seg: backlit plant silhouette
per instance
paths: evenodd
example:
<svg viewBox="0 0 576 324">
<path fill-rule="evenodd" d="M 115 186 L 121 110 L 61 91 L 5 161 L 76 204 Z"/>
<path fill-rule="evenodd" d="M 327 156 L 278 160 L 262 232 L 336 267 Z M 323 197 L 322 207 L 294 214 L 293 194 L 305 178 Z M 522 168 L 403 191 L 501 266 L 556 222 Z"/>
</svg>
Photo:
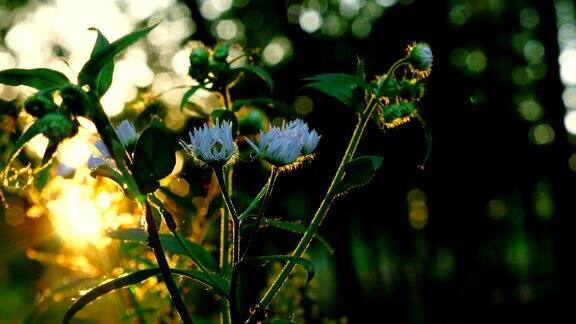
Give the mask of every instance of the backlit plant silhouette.
<svg viewBox="0 0 576 324">
<path fill-rule="evenodd" d="M 145 233 L 139 228 L 122 228 L 108 233 L 111 238 L 147 244 L 153 251 L 156 260 L 130 270 L 126 273 L 96 286 L 76 299 L 63 317 L 65 323 L 92 301 L 112 291 L 140 283 L 153 276 L 160 277 L 182 322 L 192 323 L 194 315 L 188 298 L 190 281 L 176 282 L 174 276 L 189 278 L 208 287 L 221 303 L 221 322 L 226 323 L 257 322 L 267 318 L 270 304 L 297 264 L 308 272 L 308 281 L 312 278 L 315 266 L 304 256 L 312 241 L 318 238 L 318 231 L 334 199 L 370 181 L 383 161 L 380 156 L 357 156 L 356 151 L 366 128 L 372 119 L 382 129 L 397 127 L 414 120 L 425 125 L 417 103 L 424 94 L 424 80 L 430 73 L 433 58 L 430 47 L 424 43 L 415 43 L 407 47 L 406 56 L 393 63 L 386 73 L 369 80 L 365 77 L 363 62 L 358 60 L 356 74 L 321 74 L 306 79 L 306 87 L 318 90 L 337 99 L 356 113 L 358 120 L 334 176 L 310 223 L 305 226 L 267 217 L 268 204 L 278 177 L 287 176 L 295 169 L 313 161 L 315 149 L 330 138 L 319 133 L 301 119 L 292 118 L 271 126 L 265 117 L 259 118 L 259 133 L 243 133 L 241 108 L 262 103 L 273 106 L 283 106 L 272 98 L 233 99 L 229 90 L 244 81 L 248 74 L 260 78 L 272 91 L 273 79 L 257 62 L 257 56 L 248 52 L 232 57 L 229 44 L 219 44 L 213 48 L 201 46 L 191 50 L 189 74 L 197 83 L 189 86 L 181 101 L 181 110 L 193 104 L 188 101 L 200 89 L 219 95 L 221 107 L 211 111 L 193 106 L 203 120 L 201 126 L 190 130 L 186 136 L 180 138 L 166 127 L 158 116 L 151 118 L 146 128 L 139 132 L 130 121 L 123 121 L 115 128 L 105 113 L 100 100 L 113 82 L 114 58 L 132 44 L 148 34 L 156 24 L 127 35 L 111 43 L 97 29 L 97 38 L 90 58 L 82 68 L 75 84 L 60 72 L 48 69 L 9 69 L 0 71 L 0 83 L 13 86 L 26 85 L 38 91 L 23 102 L 25 111 L 36 119 L 15 144 L 1 176 L 5 190 L 23 189 L 32 182 L 27 175 L 40 173 L 49 163 L 62 142 L 78 133 L 81 119 L 88 119 L 94 124 L 100 136 L 96 146 L 101 155 L 91 157 L 89 164 L 92 177 L 104 177 L 116 182 L 127 198 L 135 202 L 137 212 L 143 214 Z M 166 203 L 160 182 L 174 171 L 178 149 L 198 168 L 212 171 L 215 180 L 209 186 L 223 198 L 217 208 L 220 219 L 218 248 L 213 254 L 200 241 L 193 241 L 179 229 L 179 225 Z M 236 207 L 232 179 L 235 163 L 262 160 L 269 173 L 269 177 L 247 208 L 240 210 Z M 258 302 L 247 309 L 240 308 L 240 273 L 273 262 L 280 262 L 284 265 Z M 259 229 L 265 225 L 300 233 L 301 237 L 296 247 L 283 255 L 252 255 L 250 248 L 256 240 Z M 26 142 L 41 134 L 48 138 L 49 143 L 40 164 L 26 173 L 13 164 Z M 172 255 L 180 256 L 188 262 L 172 261 Z M 164 224 L 169 234 L 160 234 Z"/>
</svg>

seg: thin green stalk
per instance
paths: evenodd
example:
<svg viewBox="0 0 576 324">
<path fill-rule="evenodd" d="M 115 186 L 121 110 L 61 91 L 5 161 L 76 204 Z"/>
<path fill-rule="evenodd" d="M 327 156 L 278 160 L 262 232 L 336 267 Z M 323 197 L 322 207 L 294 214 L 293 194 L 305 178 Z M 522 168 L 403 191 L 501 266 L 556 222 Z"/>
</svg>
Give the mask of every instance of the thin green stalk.
<svg viewBox="0 0 576 324">
<path fill-rule="evenodd" d="M 255 228 L 252 232 L 246 245 L 244 249 L 244 252 L 241 257 L 240 261 L 244 259 L 250 247 L 255 240 L 263 218 L 265 211 L 267 208 L 268 202 L 273 190 L 274 185 L 279 173 L 279 168 L 272 166 L 271 173 L 266 186 L 268 188 L 258 214 L 257 216 Z"/>
<path fill-rule="evenodd" d="M 241 223 L 248 217 L 250 212 L 256 208 L 258 204 L 263 198 L 266 194 L 268 192 L 269 182 L 266 182 L 266 183 L 262 188 L 261 190 L 246 209 L 245 209 L 243 213 L 239 215 L 239 219 Z"/>
<path fill-rule="evenodd" d="M 184 323 L 193 323 L 191 316 L 187 310 L 183 300 L 173 279 L 169 265 L 165 257 L 156 225 L 156 224 L 152 215 L 151 207 L 148 202 L 145 203 L 147 228 L 149 243 L 153 250 L 163 278 L 166 286 L 172 298 L 172 300 L 181 318 Z"/>
<path fill-rule="evenodd" d="M 161 213 L 164 217 L 168 227 L 172 234 L 176 239 L 179 245 L 185 250 L 189 257 L 193 260 L 195 265 L 204 273 L 212 285 L 212 286 L 216 288 L 221 296 L 227 296 L 228 294 L 227 287 L 221 287 L 218 283 L 213 277 L 213 273 L 203 264 L 198 256 L 189 248 L 184 239 L 176 230 L 176 224 L 173 219 L 171 214 L 166 209 L 160 199 L 153 194 L 150 196 L 154 204 L 159 208 Z"/>
<path fill-rule="evenodd" d="M 173 278 L 160 241 L 158 231 L 152 215 L 151 208 L 146 199 L 140 192 L 139 188 L 135 179 L 130 170 L 132 165 L 129 155 L 124 149 L 114 129 L 105 113 L 98 99 L 94 97 L 93 103 L 94 111 L 92 119 L 96 126 L 99 133 L 112 155 L 112 156 L 126 181 L 126 189 L 140 202 L 145 204 L 147 227 L 149 243 L 153 250 L 158 264 L 162 272 L 163 278 L 172 300 L 181 318 L 184 323 L 193 323 L 191 316 L 187 310 Z"/>
<path fill-rule="evenodd" d="M 337 193 L 336 189 L 338 185 L 342 180 L 345 174 L 344 167 L 347 162 L 351 161 L 357 148 L 368 121 L 376 106 L 376 101 L 373 97 L 364 111 L 360 116 L 359 120 L 344 155 L 324 198 L 321 202 L 308 228 L 299 242 L 296 248 L 292 254 L 295 257 L 302 257 L 318 230 L 328 211 L 332 201 Z M 253 316 L 260 310 L 267 308 L 288 277 L 297 263 L 289 261 L 282 269 L 280 273 L 257 305 L 255 310 L 250 317 L 247 322 L 250 322 Z"/>
<path fill-rule="evenodd" d="M 225 207 L 221 217 L 220 228 L 219 266 L 221 273 L 224 274 L 227 272 L 230 267 L 230 257 L 229 253 L 230 249 L 230 214 L 227 208 Z M 221 300 L 222 322 L 223 324 L 227 324 L 231 323 L 230 305 L 228 299 L 224 298 Z M 218 175 L 219 170 L 214 172 Z"/>
<path fill-rule="evenodd" d="M 232 324 L 239 323 L 238 315 L 237 296 L 238 266 L 240 254 L 240 236 L 238 215 L 236 212 L 225 182 L 225 173 L 222 167 L 215 170 L 222 194 L 225 202 L 226 208 L 229 212 L 231 217 L 232 225 L 231 227 L 233 248 L 232 251 L 232 272 L 230 286 L 229 298 L 228 298 L 230 305 L 230 313 Z"/>
</svg>

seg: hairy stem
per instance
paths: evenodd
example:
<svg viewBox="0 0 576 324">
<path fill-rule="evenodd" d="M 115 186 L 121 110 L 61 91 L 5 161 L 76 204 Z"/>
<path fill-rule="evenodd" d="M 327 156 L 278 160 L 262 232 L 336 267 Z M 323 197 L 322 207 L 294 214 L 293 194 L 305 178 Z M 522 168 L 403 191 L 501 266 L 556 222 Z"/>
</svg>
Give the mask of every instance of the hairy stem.
<svg viewBox="0 0 576 324">
<path fill-rule="evenodd" d="M 186 243 L 184 238 L 177 232 L 176 228 L 176 224 L 170 212 L 166 209 L 164 205 L 159 198 L 153 194 L 148 196 L 151 197 L 152 203 L 156 205 L 160 211 L 166 222 L 168 227 L 172 234 L 176 239 L 178 243 L 186 252 L 189 257 L 193 260 L 196 267 L 200 269 L 208 279 L 212 285 L 218 292 L 221 296 L 226 297 L 228 294 L 228 287 L 221 287 L 215 279 L 214 280 L 213 274 L 201 261 L 194 251 L 190 249 Z"/>
<path fill-rule="evenodd" d="M 148 239 L 148 244 L 153 250 L 159 267 L 166 286 L 169 292 L 173 302 L 181 318 L 184 323 L 193 323 L 193 320 L 187 310 L 183 300 L 173 279 L 169 265 L 165 257 L 156 225 L 152 213 L 150 204 L 147 201 L 145 205 Z"/>
<path fill-rule="evenodd" d="M 232 322 L 234 324 L 239 322 L 238 317 L 237 295 L 238 267 L 240 252 L 240 241 L 239 220 L 225 182 L 225 173 L 222 167 L 215 170 L 220 187 L 225 203 L 227 209 L 231 217 L 232 245 L 233 245 L 232 252 L 232 271 L 229 296 L 230 310 L 230 314 Z"/>
<path fill-rule="evenodd" d="M 244 252 L 239 260 L 243 260 L 247 253 L 251 245 L 255 240 L 263 218 L 265 211 L 267 208 L 268 202 L 273 190 L 274 184 L 276 180 L 279 173 L 279 169 L 273 165 L 272 168 L 271 173 L 266 186 L 267 190 L 265 195 L 256 220 L 255 228 L 252 232 L 246 245 L 244 249 Z"/>
</svg>

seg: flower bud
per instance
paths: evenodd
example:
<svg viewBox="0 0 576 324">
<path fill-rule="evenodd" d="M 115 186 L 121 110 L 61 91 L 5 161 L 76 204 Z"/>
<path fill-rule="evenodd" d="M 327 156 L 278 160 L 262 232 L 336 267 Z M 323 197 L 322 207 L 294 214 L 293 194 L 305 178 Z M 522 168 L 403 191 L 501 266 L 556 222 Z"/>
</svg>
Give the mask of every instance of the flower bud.
<svg viewBox="0 0 576 324">
<path fill-rule="evenodd" d="M 27 98 L 24 103 L 24 107 L 27 113 L 35 117 L 42 117 L 48 113 L 56 111 L 57 107 L 55 103 L 45 96 L 37 94 Z"/>
<path fill-rule="evenodd" d="M 229 52 L 229 48 L 228 45 L 223 44 L 219 44 L 221 45 L 216 46 L 214 50 L 213 57 L 215 61 L 220 62 L 226 62 Z"/>
<path fill-rule="evenodd" d="M 80 86 L 72 84 L 67 84 L 60 89 L 60 94 L 64 103 L 68 110 L 74 114 L 81 116 L 86 116 L 91 114 L 92 109 L 90 101 L 88 95 Z"/>
<path fill-rule="evenodd" d="M 413 67 L 418 70 L 427 70 L 431 68 L 433 63 L 433 55 L 430 47 L 427 43 L 419 42 L 421 43 L 416 43 L 408 47 L 408 57 Z"/>
<path fill-rule="evenodd" d="M 76 134 L 78 127 L 77 123 L 73 123 L 71 119 L 67 116 L 59 112 L 53 112 L 47 114 L 40 120 L 42 132 L 45 136 L 51 140 L 60 141 L 68 137 L 74 136 Z"/>
<path fill-rule="evenodd" d="M 190 62 L 191 66 L 202 66 L 207 64 L 209 56 L 207 49 L 203 47 L 199 47 L 192 50 L 189 57 Z"/>
</svg>

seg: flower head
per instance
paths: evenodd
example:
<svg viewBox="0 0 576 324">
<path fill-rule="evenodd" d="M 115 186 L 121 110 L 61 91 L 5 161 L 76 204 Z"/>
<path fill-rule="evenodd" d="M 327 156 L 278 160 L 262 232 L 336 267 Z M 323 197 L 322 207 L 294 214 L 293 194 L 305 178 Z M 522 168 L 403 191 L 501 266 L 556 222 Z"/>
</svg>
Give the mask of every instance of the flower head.
<svg viewBox="0 0 576 324">
<path fill-rule="evenodd" d="M 127 120 L 123 120 L 115 129 L 117 135 L 120 141 L 124 147 L 129 147 L 135 145 L 138 135 L 132 122 Z M 99 152 L 105 157 L 110 158 L 111 156 L 106 145 L 102 139 L 96 141 L 95 145 Z"/>
<path fill-rule="evenodd" d="M 138 135 L 134 126 L 133 123 L 127 120 L 123 120 L 115 129 L 117 135 L 120 141 L 124 147 L 128 148 L 133 147 L 136 143 Z M 91 156 L 88 161 L 88 165 L 90 169 L 94 169 L 103 164 L 107 164 L 113 166 L 114 164 L 111 159 L 111 155 L 106 145 L 102 139 L 98 139 L 95 144 L 95 146 L 98 150 L 102 156 Z"/>
<path fill-rule="evenodd" d="M 310 131 L 308 126 L 305 122 L 300 119 L 296 119 L 283 126 L 287 131 L 291 131 L 296 132 L 296 136 L 299 137 L 302 144 L 302 152 L 307 155 L 312 153 L 316 147 L 321 137 L 315 130 Z"/>
<path fill-rule="evenodd" d="M 302 144 L 299 137 L 296 132 L 287 130 L 286 128 L 271 127 L 269 131 L 265 133 L 261 131 L 258 145 L 254 144 L 251 140 L 247 139 L 249 144 L 257 153 L 260 157 L 277 166 L 282 166 L 294 163 L 300 155 L 302 148 Z"/>
<path fill-rule="evenodd" d="M 183 141 L 180 141 L 181 146 L 189 153 L 196 158 L 205 163 L 221 163 L 223 164 L 229 161 L 237 151 L 237 147 L 232 136 L 232 126 L 231 122 L 225 121 L 221 123 L 216 120 L 216 125 L 211 127 L 206 124 L 204 124 L 202 128 L 195 128 L 193 133 L 189 131 L 190 140 L 190 144 Z"/>
<path fill-rule="evenodd" d="M 316 147 L 320 138 L 316 131 L 310 131 L 308 125 L 300 119 L 297 119 L 288 123 L 284 123 L 281 127 L 271 127 L 269 131 L 265 133 L 261 131 L 258 146 L 248 139 L 248 142 L 260 157 L 277 166 L 283 166 L 294 163 L 298 159 L 303 152 L 306 155 L 311 154 Z"/>
<path fill-rule="evenodd" d="M 431 68 L 433 63 L 433 56 L 431 48 L 428 44 L 423 42 L 418 42 L 420 43 L 415 43 L 409 46 L 407 50 L 408 52 L 408 56 L 414 68 L 418 70 L 423 71 L 427 70 Z"/>
</svg>

